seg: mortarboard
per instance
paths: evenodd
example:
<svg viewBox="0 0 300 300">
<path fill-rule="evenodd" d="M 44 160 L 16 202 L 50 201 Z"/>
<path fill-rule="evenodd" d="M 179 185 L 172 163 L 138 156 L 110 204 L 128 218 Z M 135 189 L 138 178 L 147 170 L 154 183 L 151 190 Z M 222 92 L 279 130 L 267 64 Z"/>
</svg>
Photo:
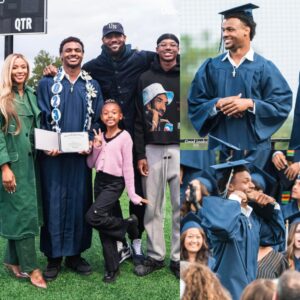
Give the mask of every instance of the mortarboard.
<svg viewBox="0 0 300 300">
<path fill-rule="evenodd" d="M 249 3 L 247 4 L 236 7 L 220 12 L 218 13 L 224 16 L 226 18 L 227 15 L 235 14 L 236 13 L 240 13 L 244 14 L 249 17 L 253 18 L 252 10 L 260 7 L 251 3 Z"/>
<path fill-rule="evenodd" d="M 220 171 L 224 171 L 230 169 L 232 169 L 236 167 L 246 165 L 250 163 L 247 160 L 243 159 L 235 161 L 229 161 L 225 163 L 213 165 L 210 167 L 212 168 L 218 172 Z"/>
<path fill-rule="evenodd" d="M 215 148 L 213 149 L 216 150 L 221 150 L 222 147 L 220 146 L 225 146 L 231 150 L 241 150 L 241 149 L 232 144 L 229 143 L 210 134 L 208 134 L 208 137 L 214 140 L 214 141 L 219 143 L 219 145 Z"/>
<path fill-rule="evenodd" d="M 259 185 L 260 188 L 262 188 L 263 192 L 270 196 L 274 196 L 274 191 L 276 187 L 277 182 L 275 178 L 270 175 L 262 169 L 258 167 L 255 165 L 254 164 L 251 168 L 251 176 L 253 183 Z"/>
<path fill-rule="evenodd" d="M 300 222 L 300 210 L 299 212 L 293 213 L 293 214 L 289 216 L 284 219 L 286 223 L 287 220 L 290 226 L 291 224 Z"/>
<path fill-rule="evenodd" d="M 194 178 L 198 180 L 206 187 L 206 188 L 209 193 L 211 194 L 215 191 L 217 190 L 217 182 L 215 178 L 209 172 L 205 170 L 202 170 L 199 177 Z"/>
<path fill-rule="evenodd" d="M 225 17 L 225 19 L 229 16 L 233 16 L 237 15 L 238 16 L 236 17 L 244 15 L 246 19 L 253 20 L 253 17 L 252 10 L 260 7 L 251 3 L 250 3 L 236 7 L 220 12 L 218 13 L 222 15 L 222 21 Z M 219 51 L 224 52 L 224 46 L 222 38 L 223 34 L 221 30 L 221 40 L 219 48 Z"/>
<path fill-rule="evenodd" d="M 193 212 L 189 212 L 181 221 L 181 229 L 180 233 L 182 234 L 186 231 L 191 228 L 197 228 L 201 229 L 201 221 L 199 217 L 194 213 Z"/>
<path fill-rule="evenodd" d="M 224 176 L 228 176 L 228 181 L 227 179 L 226 187 L 224 191 L 220 191 L 223 198 L 226 198 L 227 196 L 228 188 L 233 176 L 234 169 L 240 166 L 245 166 L 250 163 L 246 160 L 242 159 L 243 160 L 231 161 L 224 163 L 211 166 L 216 172 L 217 177 Z"/>
</svg>

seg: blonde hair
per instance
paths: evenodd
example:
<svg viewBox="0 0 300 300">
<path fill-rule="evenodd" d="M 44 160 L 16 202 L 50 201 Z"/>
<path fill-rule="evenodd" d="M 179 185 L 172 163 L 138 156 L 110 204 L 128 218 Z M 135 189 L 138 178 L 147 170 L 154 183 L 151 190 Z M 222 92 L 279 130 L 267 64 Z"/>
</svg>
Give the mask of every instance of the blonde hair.
<svg viewBox="0 0 300 300">
<path fill-rule="evenodd" d="M 9 123 L 11 119 L 15 119 L 16 123 L 16 129 L 15 134 L 19 133 L 21 127 L 17 112 L 16 112 L 14 104 L 15 96 L 13 89 L 12 72 L 13 67 L 16 59 L 21 58 L 26 63 L 27 67 L 27 75 L 25 81 L 27 81 L 30 73 L 29 64 L 26 58 L 21 54 L 15 53 L 11 54 L 5 59 L 1 74 L 0 83 L 0 112 L 4 119 L 4 123 L 1 129 L 5 132 L 7 132 Z"/>
<path fill-rule="evenodd" d="M 287 248 L 286 252 L 286 256 L 288 260 L 290 269 L 295 270 L 294 258 L 295 246 L 295 235 L 297 227 L 300 223 L 300 222 L 296 222 L 291 225 L 290 228 L 288 236 Z"/>
<path fill-rule="evenodd" d="M 193 263 L 183 272 L 183 279 L 185 283 L 185 288 L 182 300 L 229 300 L 231 299 L 230 295 L 226 289 L 222 286 L 219 280 L 215 274 L 206 266 L 200 263 Z"/>
</svg>

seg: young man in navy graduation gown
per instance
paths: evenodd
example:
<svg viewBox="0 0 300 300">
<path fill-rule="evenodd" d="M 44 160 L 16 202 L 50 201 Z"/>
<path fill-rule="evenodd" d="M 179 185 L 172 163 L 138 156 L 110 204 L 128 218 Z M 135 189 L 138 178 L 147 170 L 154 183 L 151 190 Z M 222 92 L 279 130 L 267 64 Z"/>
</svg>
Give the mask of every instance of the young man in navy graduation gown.
<svg viewBox="0 0 300 300">
<path fill-rule="evenodd" d="M 224 198 L 210 196 L 203 199 L 202 209 L 200 211 L 201 225 L 206 229 L 216 263 L 214 270 L 219 276 L 222 283 L 230 292 L 234 300 L 238 300 L 244 288 L 252 281 L 256 279 L 257 265 L 257 258 L 259 246 L 276 245 L 284 241 L 284 225 L 280 206 L 276 203 L 274 199 L 260 192 L 255 191 L 249 171 L 243 164 L 248 162 L 243 160 L 241 161 L 233 162 L 217 165 L 219 169 L 230 167 L 224 173 L 222 178 L 219 182 L 219 188 L 223 193 Z M 249 199 L 264 208 L 256 211 L 255 205 L 252 207 L 248 205 Z"/>
<path fill-rule="evenodd" d="M 251 46 L 251 42 L 255 34 L 256 24 L 253 19 L 252 10 L 258 7 L 252 4 L 248 4 L 219 13 L 225 17 L 222 23 L 223 42 L 225 49 L 229 51 L 214 58 L 208 58 L 198 70 L 192 83 L 188 97 L 188 113 L 192 123 L 199 135 L 203 137 L 209 134 L 241 149 L 271 149 L 270 138 L 282 125 L 288 116 L 292 103 L 292 93 L 286 81 L 280 72 L 272 62 L 255 53 Z M 209 138 L 209 150 L 218 147 L 225 148 L 220 146 L 216 139 Z"/>
</svg>

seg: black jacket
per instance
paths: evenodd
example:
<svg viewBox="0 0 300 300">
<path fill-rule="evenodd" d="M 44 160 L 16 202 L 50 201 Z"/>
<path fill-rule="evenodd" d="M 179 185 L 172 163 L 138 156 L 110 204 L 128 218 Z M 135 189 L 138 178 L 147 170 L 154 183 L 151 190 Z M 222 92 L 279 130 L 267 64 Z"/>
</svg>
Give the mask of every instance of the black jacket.
<svg viewBox="0 0 300 300">
<path fill-rule="evenodd" d="M 179 116 L 180 104 L 180 96 L 179 92 L 180 80 L 180 72 L 179 57 L 176 65 L 170 70 L 166 72 L 161 68 L 158 56 L 156 56 L 152 64 L 150 69 L 141 75 L 138 85 L 138 96 L 136 99 L 136 118 L 134 132 L 134 143 L 138 161 L 139 159 L 145 158 L 145 145 L 150 144 L 164 145 L 179 144 L 180 114 Z M 158 124 L 156 129 L 151 128 L 152 118 L 153 115 L 147 106 L 143 101 L 143 89 L 154 83 L 160 83 L 163 87 L 165 91 L 170 91 L 174 93 L 173 101 L 168 105 L 166 105 L 166 110 L 159 120 L 163 120 Z"/>
<path fill-rule="evenodd" d="M 132 134 L 134 125 L 135 114 L 134 95 L 136 91 L 139 76 L 144 72 L 149 69 L 150 65 L 156 53 L 153 52 L 132 50 L 130 45 L 126 45 L 126 46 L 118 59 L 114 60 L 108 51 L 106 46 L 103 45 L 101 54 L 96 58 L 84 64 L 82 68 L 91 74 L 93 79 L 97 80 L 100 85 L 103 95 L 104 101 L 110 98 L 116 100 L 121 106 L 124 116 L 124 128 Z"/>
</svg>

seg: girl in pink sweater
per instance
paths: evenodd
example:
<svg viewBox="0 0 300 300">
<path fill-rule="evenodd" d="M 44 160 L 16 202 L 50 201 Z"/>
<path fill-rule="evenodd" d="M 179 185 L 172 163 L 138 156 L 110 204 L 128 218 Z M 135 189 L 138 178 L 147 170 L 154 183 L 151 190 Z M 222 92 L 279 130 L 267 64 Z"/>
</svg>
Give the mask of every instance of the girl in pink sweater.
<svg viewBox="0 0 300 300">
<path fill-rule="evenodd" d="M 127 219 L 121 218 L 114 213 L 119 205 L 119 199 L 125 187 L 129 196 L 133 203 L 139 205 L 148 204 L 148 200 L 142 198 L 135 193 L 134 182 L 134 175 L 132 157 L 132 150 L 133 142 L 128 132 L 119 128 L 118 123 L 123 117 L 119 104 L 110 98 L 104 104 L 101 114 L 101 120 L 106 126 L 106 132 L 102 133 L 100 128 L 98 132 L 94 130 L 95 135 L 94 137 L 92 153 L 88 156 L 87 161 L 89 168 L 95 168 L 97 172 L 94 185 L 94 193 L 95 201 L 87 213 L 86 218 L 87 222 L 93 227 L 98 230 L 103 248 L 103 254 L 105 261 L 105 274 L 102 281 L 109 283 L 114 282 L 119 274 L 119 259 L 116 242 L 124 239 L 127 231 L 131 239 L 138 238 L 138 223 L 136 215 L 132 215 Z"/>
</svg>

